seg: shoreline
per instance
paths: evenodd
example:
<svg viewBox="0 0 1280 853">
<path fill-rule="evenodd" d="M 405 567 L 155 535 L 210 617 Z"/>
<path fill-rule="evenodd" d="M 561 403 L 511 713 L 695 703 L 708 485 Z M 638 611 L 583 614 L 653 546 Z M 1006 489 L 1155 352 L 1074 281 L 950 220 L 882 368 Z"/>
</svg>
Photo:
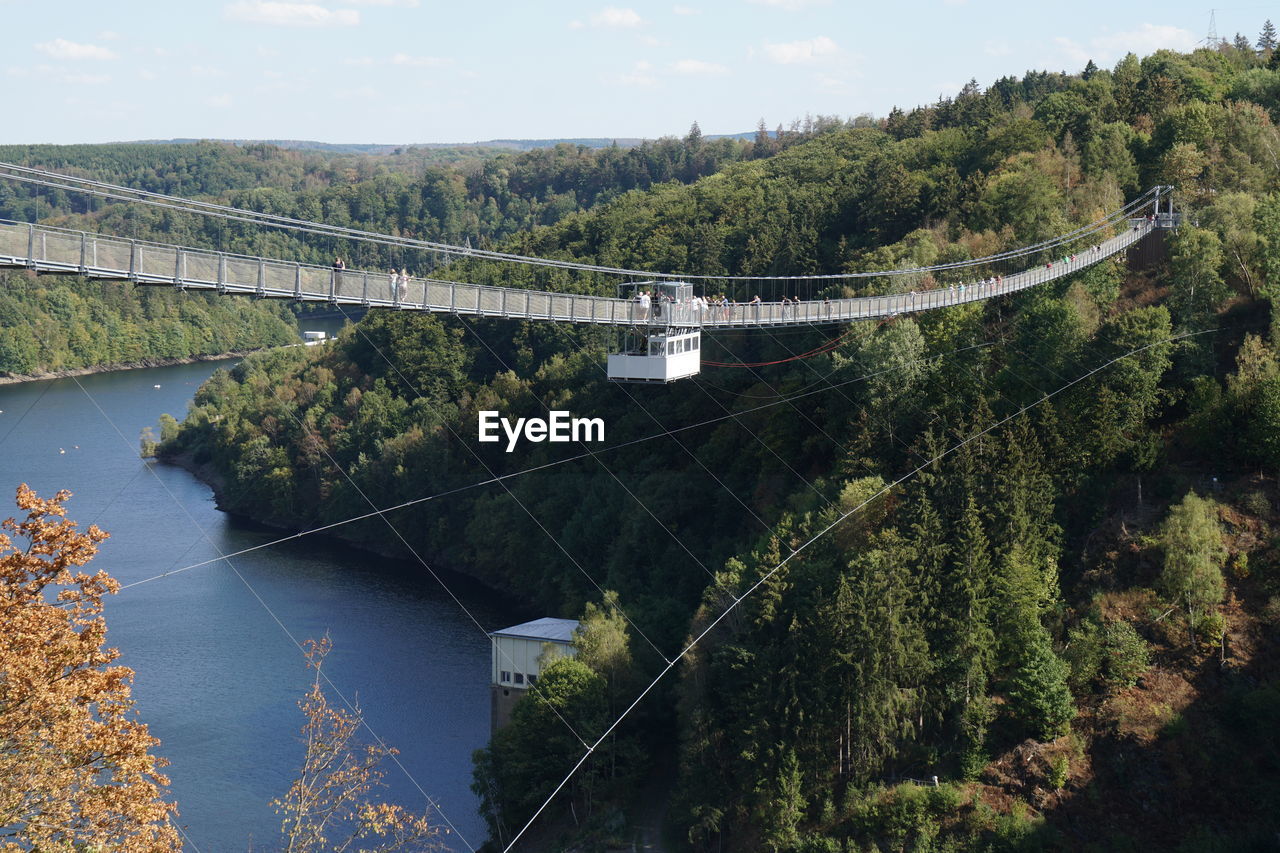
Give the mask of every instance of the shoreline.
<svg viewBox="0 0 1280 853">
<path fill-rule="evenodd" d="M 224 500 L 225 480 L 210 463 L 196 463 L 190 451 L 155 456 L 153 462 L 180 468 L 211 490 L 215 508 L 234 521 L 264 530 L 276 531 L 286 535 L 279 538 L 283 541 L 312 536 L 356 553 L 392 561 L 416 572 L 419 565 L 417 556 L 399 549 L 380 548 L 370 541 L 344 536 L 338 527 L 314 533 L 308 528 L 273 519 L 259 518 L 228 509 Z M 455 585 L 459 583 L 471 586 L 473 592 L 498 597 L 502 609 L 513 614 L 523 614 L 522 618 L 536 618 L 535 614 L 515 594 L 491 585 L 475 575 L 440 563 L 434 559 L 423 558 L 429 566 L 428 571 L 442 576 Z"/>
<path fill-rule="evenodd" d="M 242 358 L 256 352 L 261 352 L 275 347 L 233 351 L 219 354 L 198 354 L 189 356 L 146 359 L 141 361 L 92 366 L 80 368 L 66 368 L 58 370 L 31 374 L 0 373 L 0 385 L 16 384 L 90 375 L 179 365 Z"/>
</svg>

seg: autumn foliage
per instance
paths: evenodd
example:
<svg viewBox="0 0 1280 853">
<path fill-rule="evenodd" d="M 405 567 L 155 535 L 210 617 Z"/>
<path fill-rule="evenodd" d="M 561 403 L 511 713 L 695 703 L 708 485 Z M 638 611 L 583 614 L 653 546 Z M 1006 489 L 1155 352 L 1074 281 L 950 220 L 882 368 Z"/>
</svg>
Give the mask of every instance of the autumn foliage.
<svg viewBox="0 0 1280 853">
<path fill-rule="evenodd" d="M 166 762 L 149 752 L 158 742 L 136 718 L 130 697 L 131 669 L 112 665 L 120 653 L 104 646 L 106 628 L 102 613 L 102 597 L 119 589 L 116 581 L 102 571 L 90 574 L 82 570 L 109 534 L 92 525 L 83 533 L 66 517 L 67 490 L 44 500 L 24 484 L 17 490 L 17 504 L 26 517 L 0 522 L 0 851 L 105 850 L 134 853 L 180 849 L 180 838 L 170 819 L 177 809 L 160 798 L 168 781 L 157 769 Z"/>
<path fill-rule="evenodd" d="M 322 665 L 331 648 L 330 639 L 307 640 L 305 651 L 309 666 L 315 671 L 312 687 L 299 703 L 306 720 L 301 733 L 306 749 L 302 768 L 287 794 L 271 803 L 282 816 L 282 837 L 285 853 L 341 853 L 358 850 L 362 853 L 386 853 L 441 850 L 440 831 L 422 814 L 413 814 L 399 805 L 371 802 L 368 795 L 383 783 L 382 759 L 396 756 L 395 748 L 360 744 L 356 738 L 364 723 L 359 707 L 346 710 L 331 705 L 322 687 Z"/>
</svg>

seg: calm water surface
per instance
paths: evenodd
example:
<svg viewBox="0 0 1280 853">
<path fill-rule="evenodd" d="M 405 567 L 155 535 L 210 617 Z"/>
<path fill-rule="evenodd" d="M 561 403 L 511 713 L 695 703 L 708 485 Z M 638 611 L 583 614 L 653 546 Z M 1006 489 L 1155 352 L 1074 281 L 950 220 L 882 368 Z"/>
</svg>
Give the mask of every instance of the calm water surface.
<svg viewBox="0 0 1280 853">
<path fill-rule="evenodd" d="M 337 688 L 360 704 L 374 733 L 399 750 L 404 770 L 388 763 L 385 798 L 419 810 L 425 804 L 417 786 L 434 799 L 465 840 L 453 839 L 454 850 L 478 846 L 485 838 L 470 785 L 470 753 L 487 742 L 489 714 L 489 645 L 483 633 L 418 565 L 393 563 L 313 538 L 265 549 L 231 560 L 243 580 L 223 561 L 127 589 L 107 602 L 108 640 L 136 672 L 134 693 L 140 714 L 162 743 L 156 751 L 172 762 L 167 771 L 192 851 L 274 850 L 280 821 L 268 802 L 286 791 L 301 758 L 298 700 L 309 685 L 305 663 L 293 641 L 329 634 L 335 646 L 325 668 Z M 111 534 L 95 562 L 125 584 L 268 541 L 279 535 L 240 524 L 214 508 L 211 491 L 184 471 L 141 461 L 137 454 L 138 434 L 164 411 L 181 418 L 195 389 L 218 366 L 208 363 L 79 377 L 45 382 L 0 387 L 0 486 L 8 496 L 0 504 L 0 518 L 13 513 L 12 490 L 24 481 L 46 496 L 63 487 L 73 492 L 68 515 L 85 527 L 94 522 Z M 501 627 L 510 615 L 478 588 L 451 580 L 450 585 L 486 629 Z"/>
</svg>

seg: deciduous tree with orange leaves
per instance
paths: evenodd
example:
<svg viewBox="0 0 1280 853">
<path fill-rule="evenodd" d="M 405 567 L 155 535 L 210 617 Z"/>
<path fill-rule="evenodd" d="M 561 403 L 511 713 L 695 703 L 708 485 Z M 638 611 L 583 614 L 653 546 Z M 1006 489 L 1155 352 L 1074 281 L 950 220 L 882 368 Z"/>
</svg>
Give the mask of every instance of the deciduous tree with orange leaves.
<svg viewBox="0 0 1280 853">
<path fill-rule="evenodd" d="M 104 646 L 106 627 L 102 614 L 102 598 L 119 587 L 105 571 L 83 571 L 108 535 L 94 525 L 82 532 L 66 516 L 67 490 L 44 500 L 24 484 L 17 491 L 17 506 L 26 516 L 0 522 L 0 852 L 106 850 L 116 853 L 148 853 L 181 849 L 179 834 L 170 819 L 177 809 L 161 797 L 169 781 L 158 770 L 165 762 L 150 751 L 158 742 L 137 719 L 130 699 L 131 669 L 112 665 L 120 653 Z"/>
<path fill-rule="evenodd" d="M 359 744 L 356 735 L 365 722 L 358 706 L 347 710 L 331 705 L 322 687 L 321 667 L 332 646 L 327 636 L 321 640 L 308 640 L 303 648 L 309 665 L 315 670 L 312 687 L 299 704 L 306 719 L 302 732 L 306 748 L 303 766 L 287 794 L 272 803 L 282 818 L 282 833 L 285 853 L 408 853 L 412 851 L 436 851 L 443 848 L 440 830 L 428 821 L 426 814 L 414 814 L 398 805 L 370 802 L 369 793 L 383 782 L 382 759 L 397 755 L 395 748 Z"/>
</svg>

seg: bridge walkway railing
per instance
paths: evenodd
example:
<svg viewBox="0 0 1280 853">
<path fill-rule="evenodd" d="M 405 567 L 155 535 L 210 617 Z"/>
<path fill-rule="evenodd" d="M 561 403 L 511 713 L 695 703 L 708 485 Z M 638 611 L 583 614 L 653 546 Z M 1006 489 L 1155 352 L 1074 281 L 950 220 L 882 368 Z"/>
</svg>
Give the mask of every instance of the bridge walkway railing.
<svg viewBox="0 0 1280 853">
<path fill-rule="evenodd" d="M 492 317 L 621 326 L 652 325 L 705 329 L 767 327 L 836 323 L 898 315 L 986 299 L 1024 289 L 1074 273 L 1128 248 L 1164 223 L 1135 218 L 1126 230 L 1070 258 L 989 281 L 903 293 L 829 300 L 718 305 L 683 304 L 651 305 L 647 310 L 634 300 L 479 285 L 416 277 L 403 281 L 388 273 L 333 268 L 135 240 L 33 224 L 0 220 L 0 266 L 30 268 L 39 273 L 79 274 L 91 278 L 277 298 Z"/>
</svg>

